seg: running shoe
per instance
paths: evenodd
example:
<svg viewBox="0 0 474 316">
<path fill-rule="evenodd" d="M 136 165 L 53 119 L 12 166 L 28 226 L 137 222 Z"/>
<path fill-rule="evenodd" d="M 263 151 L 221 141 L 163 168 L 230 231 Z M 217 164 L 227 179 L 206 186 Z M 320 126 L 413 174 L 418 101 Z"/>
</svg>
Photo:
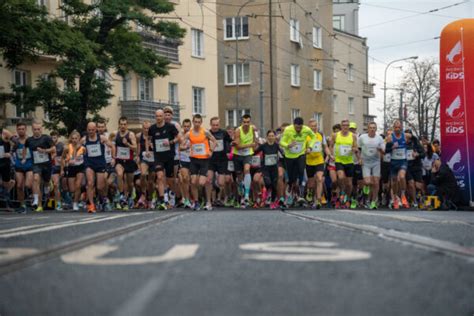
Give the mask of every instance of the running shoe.
<svg viewBox="0 0 474 316">
<path fill-rule="evenodd" d="M 27 210 L 26 205 L 21 205 L 16 211 L 17 213 L 22 214 L 26 214 Z"/>
<path fill-rule="evenodd" d="M 209 211 L 211 211 L 213 208 L 211 203 L 209 202 L 207 202 L 204 208 L 204 210 Z"/>
<path fill-rule="evenodd" d="M 195 201 L 193 205 L 193 210 L 195 211 L 199 211 L 201 209 L 200 204 L 199 202 Z"/>
<path fill-rule="evenodd" d="M 61 202 L 60 201 L 58 202 L 57 203 L 55 210 L 58 211 L 62 211 L 63 210 Z"/>
<path fill-rule="evenodd" d="M 352 209 L 356 209 L 358 205 L 357 200 L 353 198 L 351 200 L 350 208 Z"/>
<path fill-rule="evenodd" d="M 401 202 L 403 207 L 406 209 L 410 208 L 409 202 L 408 201 L 405 195 L 404 194 L 401 198 Z"/>
<path fill-rule="evenodd" d="M 283 210 L 287 208 L 288 208 L 288 206 L 285 202 L 285 199 L 282 197 L 281 197 L 278 203 L 281 210 Z"/>
<path fill-rule="evenodd" d="M 279 201 L 277 200 L 273 202 L 270 204 L 270 209 L 273 210 L 277 209 L 279 206 Z"/>
<path fill-rule="evenodd" d="M 397 197 L 396 196 L 393 202 L 393 207 L 395 210 L 399 210 L 400 206 L 399 198 Z"/>
<path fill-rule="evenodd" d="M 43 212 L 43 207 L 39 205 L 35 208 L 35 212 Z"/>
<path fill-rule="evenodd" d="M 322 205 L 326 205 L 328 201 L 327 200 L 324 194 L 323 194 L 321 198 L 321 203 Z"/>
<path fill-rule="evenodd" d="M 88 213 L 96 213 L 96 208 L 95 204 L 89 204 L 87 208 Z"/>
<path fill-rule="evenodd" d="M 370 204 L 370 209 L 375 210 L 379 207 L 377 207 L 377 203 L 376 201 L 372 201 Z"/>
<path fill-rule="evenodd" d="M 166 210 L 167 208 L 167 206 L 165 202 L 162 202 L 157 205 L 159 211 L 160 210 Z"/>
<path fill-rule="evenodd" d="M 294 200 L 292 195 L 290 195 L 292 194 L 288 195 L 286 201 L 286 205 L 290 207 L 293 206 Z"/>
<path fill-rule="evenodd" d="M 306 195 L 306 200 L 309 204 L 312 200 L 313 202 L 313 192 L 310 190 L 309 190 Z"/>
<path fill-rule="evenodd" d="M 370 187 L 366 185 L 364 186 L 363 187 L 363 194 L 365 195 L 369 195 L 370 191 Z"/>
<path fill-rule="evenodd" d="M 317 209 L 317 210 L 321 209 L 322 206 L 320 201 L 315 201 L 317 202 L 313 203 L 312 207 L 313 209 Z"/>
</svg>

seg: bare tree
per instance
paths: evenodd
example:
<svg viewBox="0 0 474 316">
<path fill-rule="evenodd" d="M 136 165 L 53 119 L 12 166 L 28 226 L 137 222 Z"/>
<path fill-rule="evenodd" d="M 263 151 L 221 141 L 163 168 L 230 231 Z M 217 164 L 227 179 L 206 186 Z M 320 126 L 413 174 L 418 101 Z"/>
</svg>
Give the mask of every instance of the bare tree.
<svg viewBox="0 0 474 316">
<path fill-rule="evenodd" d="M 400 114 L 400 103 L 399 98 L 395 97 L 388 98 L 388 119 L 402 118 L 406 126 L 412 129 L 415 135 L 420 136 L 424 135 L 431 139 L 439 136 L 440 103 L 439 88 L 439 78 L 438 61 L 431 59 L 420 60 L 411 61 L 409 68 L 405 71 L 398 88 L 403 90 L 403 108 Z"/>
</svg>

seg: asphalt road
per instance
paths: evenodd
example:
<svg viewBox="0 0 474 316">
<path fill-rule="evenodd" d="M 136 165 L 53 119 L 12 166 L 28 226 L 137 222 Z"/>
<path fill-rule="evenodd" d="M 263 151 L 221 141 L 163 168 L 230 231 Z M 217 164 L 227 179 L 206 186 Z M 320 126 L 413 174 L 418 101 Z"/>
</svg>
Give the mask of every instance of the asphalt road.
<svg viewBox="0 0 474 316">
<path fill-rule="evenodd" d="M 313 211 L 215 210 L 208 212 L 115 212 L 92 215 L 73 213 L 16 214 L 0 213 L 0 315 L 474 315 L 474 212 L 368 211 Z"/>
</svg>

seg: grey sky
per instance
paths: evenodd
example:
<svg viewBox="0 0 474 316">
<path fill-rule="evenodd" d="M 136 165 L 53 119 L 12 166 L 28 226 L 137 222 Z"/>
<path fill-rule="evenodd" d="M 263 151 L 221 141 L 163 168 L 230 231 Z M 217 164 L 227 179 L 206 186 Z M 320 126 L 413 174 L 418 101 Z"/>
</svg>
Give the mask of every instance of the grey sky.
<svg viewBox="0 0 474 316">
<path fill-rule="evenodd" d="M 424 58 L 432 57 L 438 59 L 439 41 L 432 38 L 439 36 L 443 27 L 455 20 L 474 17 L 474 1 L 470 0 L 463 4 L 428 14 L 417 14 L 417 12 L 425 12 L 462 2 L 464 0 L 438 1 L 418 1 L 414 0 L 406 1 L 373 0 L 369 1 L 361 0 L 360 13 L 360 35 L 368 38 L 369 52 L 369 71 L 370 81 L 377 84 L 375 88 L 376 98 L 370 101 L 370 113 L 379 116 L 378 121 L 382 120 L 381 110 L 383 106 L 383 87 L 384 71 L 387 63 L 393 60 L 413 56 Z M 390 67 L 387 78 L 387 86 L 393 86 L 397 84 L 401 71 L 395 67 Z M 394 66 L 402 66 L 404 62 L 394 64 Z M 417 42 L 411 44 L 408 42 Z"/>
</svg>

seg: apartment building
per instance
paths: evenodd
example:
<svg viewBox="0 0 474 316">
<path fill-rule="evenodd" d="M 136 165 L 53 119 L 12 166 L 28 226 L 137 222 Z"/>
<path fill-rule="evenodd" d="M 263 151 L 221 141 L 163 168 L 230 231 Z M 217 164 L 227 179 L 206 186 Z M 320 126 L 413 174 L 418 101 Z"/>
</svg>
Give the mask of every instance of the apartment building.
<svg viewBox="0 0 474 316">
<path fill-rule="evenodd" d="M 311 118 L 317 119 L 322 131 L 328 132 L 333 113 L 331 106 L 333 78 L 331 68 L 333 64 L 332 53 L 332 0 L 299 0 L 295 2 L 255 1 L 222 1 L 217 4 L 219 66 L 218 71 L 219 101 L 219 114 L 223 122 L 230 126 L 238 126 L 242 114 L 250 113 L 254 122 L 264 131 L 275 128 L 286 122 L 291 123 L 294 118 L 300 116 L 307 121 Z"/>
<path fill-rule="evenodd" d="M 358 35 L 358 21 L 359 5 L 358 1 L 333 0 L 333 27 L 335 36 L 334 45 L 334 57 L 337 61 L 334 65 L 334 84 L 333 97 L 334 123 L 337 123 L 346 118 L 357 123 L 359 132 L 365 130 L 369 122 L 374 121 L 375 117 L 369 114 L 369 99 L 375 97 L 374 92 L 374 84 L 369 82 L 368 71 L 368 52 L 367 39 Z"/>
<path fill-rule="evenodd" d="M 203 14 L 202 4 L 197 1 L 186 2 L 174 0 L 175 5 L 175 12 L 169 16 L 186 30 L 186 35 L 180 43 L 165 39 L 150 31 L 138 25 L 134 26 L 136 31 L 142 35 L 145 45 L 155 50 L 157 54 L 167 57 L 171 61 L 169 76 L 150 79 L 141 78 L 132 72 L 124 78 L 116 75 L 111 71 L 107 73 L 98 73 L 111 82 L 113 96 L 110 100 L 109 106 L 103 109 L 100 114 L 108 120 L 109 131 L 117 129 L 119 116 L 126 115 L 129 119 L 130 128 L 139 128 L 144 119 L 154 121 L 154 112 L 159 108 L 169 105 L 175 109 L 175 119 L 190 118 L 197 113 L 201 114 L 206 118 L 218 115 L 217 64 L 217 42 L 213 39 L 217 38 L 217 28 L 215 15 Z M 46 74 L 54 68 L 57 61 L 55 57 L 47 56 L 41 56 L 36 63 L 24 63 L 12 71 L 4 67 L 0 67 L 0 92 L 9 93 L 11 83 L 18 85 L 34 85 L 38 77 Z M 19 113 L 13 105 L 7 104 L 1 105 L 0 117 L 8 128 L 12 128 L 17 121 L 22 120 L 30 121 L 34 118 L 44 119 L 45 115 L 40 107 L 35 112 L 25 115 Z M 37 0 L 39 4 L 47 6 L 49 12 L 53 17 L 65 18 L 59 7 L 58 0 Z M 207 3 L 206 6 L 215 11 L 215 3 Z M 208 126 L 208 119 L 203 122 Z"/>
</svg>

